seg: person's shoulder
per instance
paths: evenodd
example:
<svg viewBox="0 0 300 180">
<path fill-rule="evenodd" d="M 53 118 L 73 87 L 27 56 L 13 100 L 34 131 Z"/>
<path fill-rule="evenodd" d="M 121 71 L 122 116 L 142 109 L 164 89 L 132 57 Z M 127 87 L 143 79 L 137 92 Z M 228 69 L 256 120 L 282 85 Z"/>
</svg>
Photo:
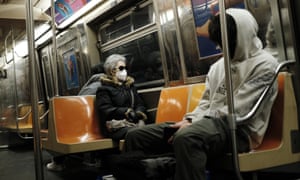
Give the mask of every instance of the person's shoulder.
<svg viewBox="0 0 300 180">
<path fill-rule="evenodd" d="M 92 81 L 100 81 L 100 78 L 106 76 L 104 73 L 100 73 L 96 74 L 93 74 L 90 79 Z"/>
<path fill-rule="evenodd" d="M 218 70 L 217 71 L 221 70 L 219 69 L 224 69 L 224 59 L 222 56 L 221 58 L 216 61 L 216 62 L 211 65 L 209 70 L 210 72 Z"/>
<path fill-rule="evenodd" d="M 277 59 L 270 53 L 265 50 L 262 50 L 262 51 L 259 58 L 257 58 L 267 64 L 272 64 L 277 66 L 279 63 Z"/>
</svg>

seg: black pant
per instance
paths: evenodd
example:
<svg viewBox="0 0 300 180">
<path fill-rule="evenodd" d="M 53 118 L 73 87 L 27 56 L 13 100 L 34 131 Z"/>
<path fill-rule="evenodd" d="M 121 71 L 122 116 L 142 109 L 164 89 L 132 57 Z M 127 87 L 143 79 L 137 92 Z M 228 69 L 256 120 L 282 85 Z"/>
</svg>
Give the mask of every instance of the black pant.
<svg viewBox="0 0 300 180">
<path fill-rule="evenodd" d="M 139 150 L 149 154 L 162 154 L 174 150 L 176 161 L 176 171 L 175 180 L 188 180 L 190 179 L 205 180 L 205 170 L 207 159 L 211 157 L 216 158 L 229 150 L 231 146 L 229 134 L 231 133 L 225 119 L 205 117 L 202 119 L 195 122 L 191 125 L 176 132 L 174 136 L 173 144 L 171 145 L 164 140 L 163 135 L 164 127 L 169 126 L 166 123 L 149 125 L 141 128 L 136 128 L 129 131 L 125 140 L 125 151 L 137 151 Z M 245 138 L 237 137 L 238 145 L 238 151 L 244 151 L 249 150 L 249 144 Z"/>
</svg>

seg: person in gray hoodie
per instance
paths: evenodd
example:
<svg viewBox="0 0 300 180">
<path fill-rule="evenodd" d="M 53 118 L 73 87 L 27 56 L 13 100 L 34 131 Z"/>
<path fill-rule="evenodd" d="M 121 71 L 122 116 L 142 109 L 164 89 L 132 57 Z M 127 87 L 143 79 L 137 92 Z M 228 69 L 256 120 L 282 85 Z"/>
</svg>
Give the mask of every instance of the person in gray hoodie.
<svg viewBox="0 0 300 180">
<path fill-rule="evenodd" d="M 218 159 L 219 156 L 230 151 L 231 146 L 230 129 L 226 117 L 228 113 L 227 95 L 225 82 L 224 59 L 223 57 L 211 66 L 206 78 L 206 89 L 203 96 L 198 105 L 191 113 L 187 113 L 180 122 L 172 125 L 166 123 L 149 125 L 129 131 L 125 140 L 125 152 L 138 151 L 142 151 L 147 154 L 162 154 L 167 152 L 174 151 L 176 161 L 175 180 L 205 180 L 205 171 L 207 162 L 213 159 Z M 262 48 L 262 41 L 257 37 L 258 27 L 257 23 L 253 16 L 246 10 L 230 8 L 226 10 L 226 15 L 228 32 L 230 61 L 231 61 L 232 81 L 234 100 L 234 109 L 237 117 L 241 117 L 249 112 L 260 96 L 267 84 L 271 83 L 272 79 L 275 75 L 275 71 L 278 64 L 277 60 Z M 247 152 L 261 144 L 268 125 L 272 106 L 277 94 L 277 84 L 275 83 L 264 102 L 253 118 L 237 126 L 237 134 L 238 152 Z M 222 48 L 220 21 L 219 14 L 211 19 L 209 26 L 209 38 Z M 166 141 L 164 138 L 164 129 L 168 127 L 179 129 Z"/>
</svg>

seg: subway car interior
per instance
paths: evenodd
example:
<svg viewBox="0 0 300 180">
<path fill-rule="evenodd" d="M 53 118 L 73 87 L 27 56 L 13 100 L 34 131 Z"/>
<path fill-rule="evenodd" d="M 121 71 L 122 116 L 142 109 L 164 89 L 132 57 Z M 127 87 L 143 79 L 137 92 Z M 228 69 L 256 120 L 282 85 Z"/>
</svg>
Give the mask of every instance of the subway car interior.
<svg viewBox="0 0 300 180">
<path fill-rule="evenodd" d="M 79 95 L 88 84 L 104 73 L 103 64 L 110 54 L 120 54 L 125 56 L 129 75 L 134 78 L 138 92 L 145 102 L 150 123 L 165 122 L 169 120 L 181 120 L 184 114 L 193 110 L 202 96 L 205 86 L 205 79 L 211 65 L 224 55 L 219 47 L 208 38 L 208 23 L 211 16 L 221 13 L 227 8 L 238 8 L 247 9 L 255 18 L 259 27 L 258 36 L 263 44 L 263 48 L 274 56 L 280 64 L 277 76 L 279 91 L 272 109 L 269 126 L 261 146 L 247 153 L 232 154 L 220 159 L 219 164 L 223 174 L 214 179 L 252 179 L 259 180 L 270 179 L 293 180 L 300 179 L 300 109 L 300 51 L 300 15 L 296 9 L 300 9 L 300 1 L 292 0 L 0 0 L 0 179 L 7 180 L 28 179 L 63 180 L 76 179 L 101 180 L 113 180 L 112 173 L 107 164 L 111 155 L 121 153 L 124 141 L 116 142 L 102 135 L 99 120 L 95 115 L 94 103 L 95 95 Z M 66 155 L 62 171 L 48 170 L 47 165 L 55 155 Z M 222 32 L 222 36 L 226 36 L 226 32 Z M 212 179 L 208 175 L 207 180 Z"/>
</svg>

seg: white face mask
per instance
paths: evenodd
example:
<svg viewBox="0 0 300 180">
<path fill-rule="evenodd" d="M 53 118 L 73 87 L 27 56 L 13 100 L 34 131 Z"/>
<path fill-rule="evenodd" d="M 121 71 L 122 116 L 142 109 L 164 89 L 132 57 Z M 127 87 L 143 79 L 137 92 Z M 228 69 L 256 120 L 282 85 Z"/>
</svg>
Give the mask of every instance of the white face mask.
<svg viewBox="0 0 300 180">
<path fill-rule="evenodd" d="M 117 79 L 121 81 L 125 81 L 127 77 L 127 72 L 125 69 L 121 71 L 117 71 L 116 74 Z"/>
</svg>

